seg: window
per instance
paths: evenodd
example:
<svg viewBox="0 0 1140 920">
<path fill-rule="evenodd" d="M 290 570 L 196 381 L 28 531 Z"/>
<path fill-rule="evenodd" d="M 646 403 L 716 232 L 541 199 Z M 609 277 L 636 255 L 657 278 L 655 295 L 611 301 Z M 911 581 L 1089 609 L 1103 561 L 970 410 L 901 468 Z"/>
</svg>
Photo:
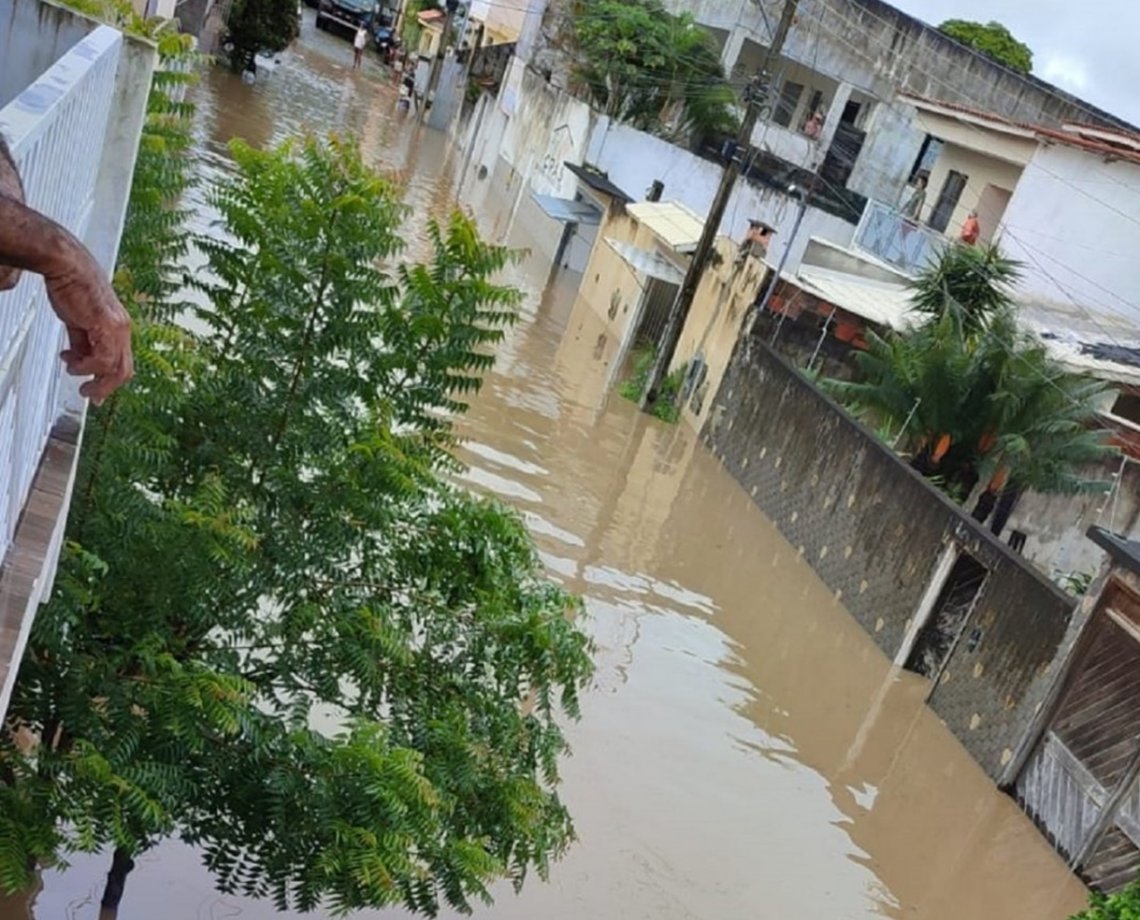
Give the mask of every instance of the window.
<svg viewBox="0 0 1140 920">
<path fill-rule="evenodd" d="M 773 121 L 783 127 L 790 127 L 800 100 L 805 88 L 804 85 L 787 80 L 783 85 L 773 116 Z"/>
<path fill-rule="evenodd" d="M 856 126 L 858 125 L 858 119 L 862 105 L 861 103 L 849 100 L 846 104 L 840 120 L 844 123 Z"/>
<path fill-rule="evenodd" d="M 926 135 L 909 175 L 908 180 L 912 182 L 917 175 L 921 174 L 929 176 L 934 164 L 937 160 L 942 146 L 942 141 L 931 135 Z"/>
<path fill-rule="evenodd" d="M 964 174 L 950 169 L 928 223 L 930 227 L 940 232 L 945 231 L 956 208 L 969 178 Z"/>
</svg>

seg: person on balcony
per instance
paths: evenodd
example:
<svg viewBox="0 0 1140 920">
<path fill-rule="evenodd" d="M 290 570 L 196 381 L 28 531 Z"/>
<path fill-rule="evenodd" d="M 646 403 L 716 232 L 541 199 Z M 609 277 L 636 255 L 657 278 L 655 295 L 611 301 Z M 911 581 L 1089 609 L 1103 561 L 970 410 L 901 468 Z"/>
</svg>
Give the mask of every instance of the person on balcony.
<svg viewBox="0 0 1140 920">
<path fill-rule="evenodd" d="M 814 141 L 818 141 L 822 133 L 825 120 L 825 115 L 822 109 L 817 109 L 807 120 L 803 127 L 803 133 L 810 139 Z"/>
<path fill-rule="evenodd" d="M 70 346 L 60 355 L 71 375 L 93 377 L 81 386 L 80 393 L 98 405 L 133 376 L 130 319 L 96 260 L 81 242 L 60 225 L 26 205 L 19 172 L 6 144 L 0 137 L 0 292 L 14 288 L 24 270 L 41 275 L 53 310 L 66 327 Z M 0 310 L 5 308 L 0 297 Z"/>
<path fill-rule="evenodd" d="M 971 246 L 975 245 L 979 239 L 980 231 L 980 226 L 976 211 L 971 211 L 968 216 L 963 225 L 960 234 L 960 240 L 963 244 Z"/>
<path fill-rule="evenodd" d="M 916 223 L 920 220 L 922 209 L 925 203 L 927 182 L 927 177 L 923 174 L 918 174 L 913 181 L 913 192 L 903 205 L 901 209 L 902 215 L 909 220 Z"/>
</svg>

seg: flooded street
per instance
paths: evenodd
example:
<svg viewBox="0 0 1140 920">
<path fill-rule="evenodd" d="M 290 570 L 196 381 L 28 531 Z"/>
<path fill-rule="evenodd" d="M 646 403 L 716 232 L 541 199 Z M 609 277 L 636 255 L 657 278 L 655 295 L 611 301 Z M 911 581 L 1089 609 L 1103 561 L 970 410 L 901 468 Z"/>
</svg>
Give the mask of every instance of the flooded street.
<svg viewBox="0 0 1140 920">
<path fill-rule="evenodd" d="M 575 304 L 576 279 L 560 278 L 544 290 L 549 265 L 523 263 L 511 280 L 529 292 L 523 320 L 503 345 L 496 366 L 463 426 L 467 484 L 513 504 L 525 515 L 552 576 L 587 599 L 587 627 L 598 643 L 596 684 L 583 700 L 583 719 L 568 732 L 575 755 L 564 764 L 565 796 L 581 839 L 545 884 L 533 878 L 518 898 L 504 885 L 495 906 L 478 913 L 492 920 L 857 920 L 863 918 L 1062 920 L 1083 905 L 1084 889 L 1009 798 L 999 793 L 922 702 L 926 685 L 913 675 L 898 676 L 860 628 L 687 428 L 649 421 L 628 402 L 606 394 L 591 312 Z M 350 43 L 313 30 L 310 10 L 301 43 L 253 88 L 216 68 L 196 91 L 203 177 L 227 170 L 225 143 L 234 136 L 262 146 L 304 131 L 357 133 L 377 166 L 398 172 L 407 186 L 409 255 L 422 252 L 426 217 L 445 215 L 454 200 L 460 154 L 445 150 L 441 137 L 395 114 L 396 87 L 371 60 L 363 75 L 352 75 Z M 126 889 L 121 920 L 281 917 L 270 905 L 216 894 L 192 850 L 168 843 L 142 858 Z M 107 860 L 79 859 L 67 874 L 49 873 L 33 908 L 38 920 L 94 920 Z M 505 226 L 501 214 L 484 214 L 484 227 Z M 526 246 L 525 232 L 512 227 L 511 245 Z M 202 227 L 211 218 L 199 197 Z"/>
</svg>

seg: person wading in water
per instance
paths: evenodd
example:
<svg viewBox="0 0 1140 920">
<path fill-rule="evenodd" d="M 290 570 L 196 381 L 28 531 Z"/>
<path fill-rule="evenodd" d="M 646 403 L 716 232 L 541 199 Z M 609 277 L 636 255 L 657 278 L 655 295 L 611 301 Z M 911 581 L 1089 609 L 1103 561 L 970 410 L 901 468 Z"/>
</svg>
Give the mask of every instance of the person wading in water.
<svg viewBox="0 0 1140 920">
<path fill-rule="evenodd" d="M 367 29 L 363 23 L 358 28 L 354 37 L 354 41 L 353 45 L 354 53 L 353 70 L 360 69 L 367 40 Z"/>
</svg>

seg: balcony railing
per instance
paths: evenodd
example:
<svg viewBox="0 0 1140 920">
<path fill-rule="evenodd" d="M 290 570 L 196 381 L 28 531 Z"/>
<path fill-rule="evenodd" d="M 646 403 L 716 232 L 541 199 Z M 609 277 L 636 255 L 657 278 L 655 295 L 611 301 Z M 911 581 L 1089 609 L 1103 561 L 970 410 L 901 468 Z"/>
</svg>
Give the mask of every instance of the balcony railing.
<svg viewBox="0 0 1140 920">
<path fill-rule="evenodd" d="M 916 275 L 931 264 L 946 241 L 945 237 L 921 224 L 906 218 L 898 211 L 880 202 L 868 201 L 856 230 L 852 245 L 909 275 Z"/>
<path fill-rule="evenodd" d="M 86 244 L 104 270 L 110 272 L 116 257 L 155 55 L 153 46 L 126 40 L 120 32 L 54 7 L 54 16 L 44 16 L 36 0 L 0 0 L 0 15 L 11 30 L 7 37 L 33 53 L 0 58 L 0 73 L 9 103 L 0 109 L 0 128 L 20 171 L 28 204 L 58 222 Z M 64 533 L 84 419 L 85 401 L 79 396 L 76 381 L 65 376 L 59 354 L 66 340 L 63 327 L 50 308 L 41 277 L 27 272 L 13 290 L 0 293 L 0 716 L 5 712 L 36 609 L 50 595 Z M 46 58 L 55 62 L 43 72 L 27 70 Z"/>
<path fill-rule="evenodd" d="M 21 174 L 28 203 L 84 240 L 94 204 L 97 177 L 115 89 L 115 77 L 123 41 L 119 31 L 100 26 L 74 47 L 0 112 L 0 132 L 6 137 Z M 41 278 L 27 273 L 14 291 L 0 295 L 0 558 L 8 549 L 53 425 L 65 409 L 64 400 L 75 397 L 61 386 L 62 366 L 58 356 L 64 342 L 63 328 L 49 307 Z"/>
</svg>

